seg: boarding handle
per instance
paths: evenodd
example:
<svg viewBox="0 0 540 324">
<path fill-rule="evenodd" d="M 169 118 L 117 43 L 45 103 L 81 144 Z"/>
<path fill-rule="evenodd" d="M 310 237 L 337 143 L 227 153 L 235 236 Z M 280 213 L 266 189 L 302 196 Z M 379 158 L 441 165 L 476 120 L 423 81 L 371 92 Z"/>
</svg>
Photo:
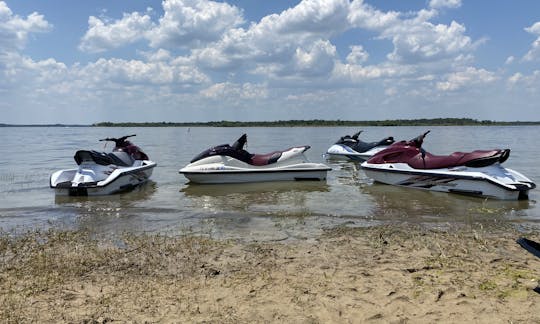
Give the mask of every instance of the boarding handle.
<svg viewBox="0 0 540 324">
<path fill-rule="evenodd" d="M 115 143 L 116 146 L 120 146 L 127 138 L 136 136 L 136 134 L 131 134 L 133 135 L 128 135 L 118 138 L 108 138 L 98 140 L 100 141 L 110 141 L 115 142 Z"/>
</svg>

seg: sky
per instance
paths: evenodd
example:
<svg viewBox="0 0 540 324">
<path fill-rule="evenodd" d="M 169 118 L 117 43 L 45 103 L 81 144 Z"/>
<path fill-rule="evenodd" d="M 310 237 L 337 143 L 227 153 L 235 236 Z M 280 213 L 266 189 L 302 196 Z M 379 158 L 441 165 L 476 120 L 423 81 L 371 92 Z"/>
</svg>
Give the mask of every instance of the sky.
<svg viewBox="0 0 540 324">
<path fill-rule="evenodd" d="M 88 124 L 106 121 L 117 122 L 268 121 L 293 119 L 364 120 L 431 118 L 468 118 L 505 121 L 540 121 L 540 0 L 509 1 L 445 0 L 274 0 L 231 0 L 225 1 L 191 0 L 138 1 L 126 0 L 24 0 L 0 0 L 0 123 L 21 124 Z"/>
</svg>

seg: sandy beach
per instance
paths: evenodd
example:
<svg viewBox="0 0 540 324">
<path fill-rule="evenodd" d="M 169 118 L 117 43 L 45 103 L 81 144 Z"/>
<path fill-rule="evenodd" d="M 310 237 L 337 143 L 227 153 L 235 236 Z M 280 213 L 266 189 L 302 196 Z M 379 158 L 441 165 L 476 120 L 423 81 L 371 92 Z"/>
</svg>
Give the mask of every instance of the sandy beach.
<svg viewBox="0 0 540 324">
<path fill-rule="evenodd" d="M 96 238 L 84 232 L 54 231 L 43 233 L 30 233 L 14 238 L 3 234 L 0 240 L 0 322 L 141 323 L 198 322 L 227 323 L 372 323 L 423 323 L 446 322 L 505 323 L 540 323 L 540 294 L 533 291 L 540 278 L 540 260 L 519 246 L 515 241 L 521 235 L 540 242 L 539 233 L 519 233 L 510 228 L 489 229 L 471 226 L 456 228 L 433 229 L 417 226 L 395 224 L 368 228 L 339 228 L 328 231 L 316 239 L 280 242 L 254 242 L 220 241 L 194 236 L 170 237 L 155 235 L 130 235 L 112 239 Z"/>
</svg>

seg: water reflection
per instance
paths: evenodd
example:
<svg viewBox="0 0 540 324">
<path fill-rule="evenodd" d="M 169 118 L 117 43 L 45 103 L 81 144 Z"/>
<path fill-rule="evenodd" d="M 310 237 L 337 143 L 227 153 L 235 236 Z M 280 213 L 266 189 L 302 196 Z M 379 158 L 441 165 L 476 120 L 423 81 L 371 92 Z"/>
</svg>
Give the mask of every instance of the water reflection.
<svg viewBox="0 0 540 324">
<path fill-rule="evenodd" d="M 166 210 L 157 210 L 157 208 L 149 208 L 144 205 L 151 200 L 157 191 L 157 185 L 153 180 L 129 192 L 119 194 L 102 196 L 84 196 L 80 197 L 60 196 L 55 196 L 55 203 L 61 210 L 64 217 L 63 222 L 64 226 L 73 227 L 79 229 L 84 229 L 96 233 L 120 233 L 126 231 L 132 231 L 136 232 L 145 231 L 150 220 L 149 216 L 155 214 L 166 213 Z"/>
<path fill-rule="evenodd" d="M 55 196 L 55 204 L 59 205 L 84 207 L 86 205 L 92 205 L 96 204 L 101 205 L 109 205 L 117 207 L 122 207 L 126 208 L 147 200 L 150 200 L 157 190 L 157 183 L 151 180 L 150 180 L 145 184 L 138 187 L 131 191 L 118 194 L 98 196 Z"/>
<path fill-rule="evenodd" d="M 487 199 L 416 189 L 405 188 L 375 183 L 359 187 L 362 193 L 370 195 L 373 199 L 375 205 L 370 209 L 374 219 L 383 220 L 398 220 L 410 222 L 463 222 L 467 223 L 476 222 L 495 222 L 508 221 L 513 217 L 519 216 L 522 212 L 530 208 L 531 201 L 527 200 L 515 201 L 507 201 Z"/>
<path fill-rule="evenodd" d="M 210 185 L 194 184 L 188 184 L 180 190 L 190 202 L 190 207 L 197 209 L 200 208 L 206 211 L 242 211 L 246 212 L 268 214 L 285 212 L 293 216 L 300 214 L 305 214 L 313 210 L 312 205 L 320 202 L 319 198 L 321 194 L 330 191 L 329 185 L 325 181 L 305 182 L 297 182 L 281 181 L 279 182 L 253 183 L 239 184 L 214 184 Z"/>
<path fill-rule="evenodd" d="M 312 192 L 324 192 L 329 191 L 329 185 L 324 181 L 278 181 L 274 182 L 255 183 L 235 184 L 203 184 L 189 183 L 183 188 L 179 190 L 188 196 L 221 196 L 233 194 L 240 194 L 242 193 L 255 195 L 272 192 L 276 193 L 299 192 L 307 193 Z"/>
</svg>

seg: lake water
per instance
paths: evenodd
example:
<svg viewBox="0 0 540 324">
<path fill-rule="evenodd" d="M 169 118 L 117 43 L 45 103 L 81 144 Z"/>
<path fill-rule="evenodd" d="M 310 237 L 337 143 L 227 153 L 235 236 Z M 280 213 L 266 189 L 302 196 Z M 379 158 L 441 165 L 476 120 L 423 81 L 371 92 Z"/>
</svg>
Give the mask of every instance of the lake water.
<svg viewBox="0 0 540 324">
<path fill-rule="evenodd" d="M 234 142 L 243 132 L 248 134 L 248 152 L 264 153 L 300 145 L 312 145 L 307 154 L 311 161 L 324 162 L 323 154 L 339 137 L 363 129 L 362 140 L 373 141 L 392 135 L 398 140 L 414 138 L 429 127 L 359 127 L 235 128 L 176 128 L 18 127 L 0 129 L 0 228 L 9 232 L 22 232 L 30 229 L 63 228 L 85 229 L 100 234 L 117 234 L 127 232 L 156 232 L 173 235 L 193 233 L 219 238 L 234 238 L 248 240 L 276 240 L 313 238 L 325 229 L 337 226 L 367 226 L 395 222 L 426 223 L 435 226 L 458 224 L 507 224 L 525 229 L 540 229 L 540 209 L 537 202 L 540 197 L 538 189 L 531 191 L 529 201 L 499 201 L 401 188 L 372 183 L 355 162 L 326 162 L 332 169 L 326 182 L 299 182 L 217 185 L 191 185 L 178 171 L 197 154 L 210 146 Z M 77 149 L 112 150 L 111 143 L 105 148 L 99 138 L 137 134 L 133 141 L 158 163 L 150 183 L 133 192 L 105 197 L 56 197 L 49 187 L 49 176 L 54 171 L 75 166 L 73 155 Z M 540 126 L 504 127 L 452 127 L 432 127 L 424 143 L 424 149 L 436 154 L 496 148 L 512 148 L 512 153 L 505 165 L 526 175 L 536 183 L 540 182 L 540 155 L 536 141 L 540 136 Z"/>
</svg>

